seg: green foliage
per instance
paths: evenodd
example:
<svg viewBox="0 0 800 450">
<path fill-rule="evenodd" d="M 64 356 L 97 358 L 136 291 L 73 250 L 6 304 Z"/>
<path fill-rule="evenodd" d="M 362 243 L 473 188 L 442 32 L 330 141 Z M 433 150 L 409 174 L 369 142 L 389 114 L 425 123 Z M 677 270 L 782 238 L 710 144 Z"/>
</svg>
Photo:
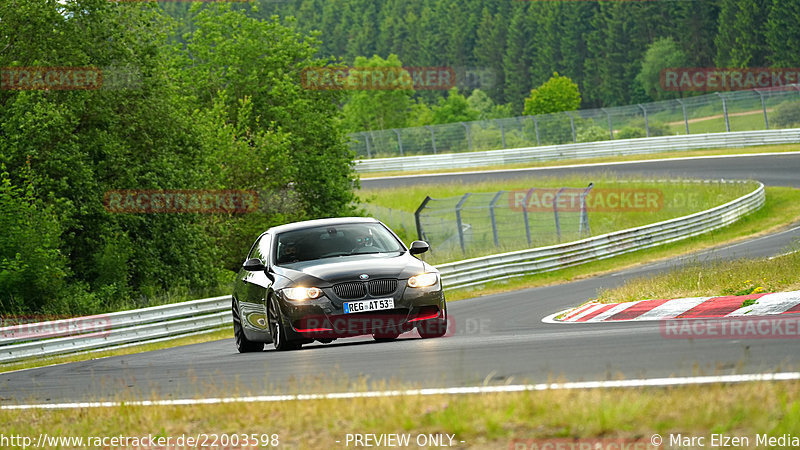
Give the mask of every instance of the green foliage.
<svg viewBox="0 0 800 450">
<path fill-rule="evenodd" d="M 255 236 L 269 226 L 294 220 L 356 213 L 352 157 L 339 122 L 343 92 L 303 90 L 299 76 L 305 67 L 324 65 L 330 61 L 316 56 L 318 41 L 297 31 L 293 20 L 256 19 L 229 5 L 199 5 L 186 11 L 186 23 L 173 23 L 153 5 L 119 4 L 102 0 L 64 2 L 61 13 L 54 2 L 0 3 L 0 66 L 83 66 L 135 68 L 137 75 L 136 85 L 108 86 L 92 91 L 0 91 L 0 163 L 5 164 L 0 179 L 0 312 L 44 312 L 56 314 L 87 314 L 151 304 L 159 298 L 188 297 L 216 292 L 228 282 Z M 118 189 L 247 189 L 259 192 L 259 210 L 249 214 L 158 214 L 109 212 L 103 205 L 104 193 Z M 171 33 L 175 28 L 189 31 L 179 41 Z"/>
<path fill-rule="evenodd" d="M 529 97 L 525 99 L 524 115 L 534 115 L 576 110 L 580 108 L 581 97 L 576 83 L 566 76 L 560 76 L 556 71 L 549 80 L 538 88 L 532 90 Z"/>
<path fill-rule="evenodd" d="M 614 135 L 616 139 L 629 139 L 646 137 L 646 130 L 643 128 L 631 126 L 627 126 L 617 131 Z"/>
<path fill-rule="evenodd" d="M 440 99 L 439 104 L 432 108 L 432 116 L 434 124 L 442 124 L 477 120 L 479 116 L 479 112 L 472 108 L 465 97 L 458 92 L 458 88 L 449 89 L 448 95 L 446 99 Z"/>
<path fill-rule="evenodd" d="M 651 99 L 656 101 L 674 98 L 678 97 L 680 93 L 668 91 L 664 90 L 661 85 L 661 70 L 668 68 L 674 68 L 685 67 L 688 63 L 688 59 L 685 53 L 672 38 L 667 37 L 658 39 L 649 46 L 641 66 L 641 70 L 636 77 L 636 81 L 644 90 Z"/>
<path fill-rule="evenodd" d="M 591 126 L 582 129 L 577 132 L 577 138 L 578 142 L 590 142 L 601 141 L 610 139 L 610 134 L 608 129 L 603 127 L 595 126 Z"/>
<path fill-rule="evenodd" d="M 775 110 L 770 119 L 772 125 L 782 128 L 791 128 L 800 126 L 800 102 L 794 101 L 796 102 L 785 102 L 780 104 Z"/>
<path fill-rule="evenodd" d="M 344 118 L 343 123 L 347 131 L 352 132 L 401 128 L 408 126 L 411 114 L 413 89 L 388 89 L 384 90 L 357 90 L 350 93 L 343 109 Z M 352 67 L 359 68 L 378 68 L 382 67 L 391 68 L 401 68 L 402 64 L 397 55 L 392 54 L 385 60 L 376 54 L 370 59 L 357 56 Z"/>
</svg>

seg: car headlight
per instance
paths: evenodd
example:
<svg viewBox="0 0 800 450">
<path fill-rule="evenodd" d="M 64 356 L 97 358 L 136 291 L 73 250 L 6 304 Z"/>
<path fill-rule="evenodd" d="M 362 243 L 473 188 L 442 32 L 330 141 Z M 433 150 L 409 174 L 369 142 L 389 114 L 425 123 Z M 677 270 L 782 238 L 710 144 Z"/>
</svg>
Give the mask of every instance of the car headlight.
<svg viewBox="0 0 800 450">
<path fill-rule="evenodd" d="M 319 297 L 323 294 L 322 290 L 316 287 L 304 288 L 306 287 L 297 287 L 293 288 L 287 288 L 282 290 L 282 292 L 288 299 L 297 301 L 301 300 L 314 299 Z"/>
<path fill-rule="evenodd" d="M 438 273 L 424 273 L 408 278 L 408 286 L 414 288 L 431 286 L 437 283 L 438 279 Z"/>
</svg>

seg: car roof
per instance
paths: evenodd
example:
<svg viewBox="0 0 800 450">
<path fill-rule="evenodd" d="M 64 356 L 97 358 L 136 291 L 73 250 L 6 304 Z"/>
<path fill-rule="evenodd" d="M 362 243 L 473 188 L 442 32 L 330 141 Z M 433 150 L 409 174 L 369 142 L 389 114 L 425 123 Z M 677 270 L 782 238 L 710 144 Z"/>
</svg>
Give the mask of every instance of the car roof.
<svg viewBox="0 0 800 450">
<path fill-rule="evenodd" d="M 322 226 L 332 226 L 345 224 L 364 223 L 380 223 L 377 219 L 364 217 L 344 217 L 340 218 L 332 218 L 311 220 L 291 223 L 269 228 L 266 233 L 276 234 L 284 232 Z"/>
</svg>

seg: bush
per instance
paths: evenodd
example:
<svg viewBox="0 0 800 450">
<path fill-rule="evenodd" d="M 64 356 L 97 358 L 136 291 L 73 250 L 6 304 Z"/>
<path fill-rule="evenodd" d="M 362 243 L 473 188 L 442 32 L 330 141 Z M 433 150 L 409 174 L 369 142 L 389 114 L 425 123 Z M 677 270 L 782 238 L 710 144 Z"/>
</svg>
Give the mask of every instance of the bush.
<svg viewBox="0 0 800 450">
<path fill-rule="evenodd" d="M 615 139 L 629 139 L 646 137 L 646 129 L 642 128 L 630 126 L 626 126 L 620 130 L 615 133 Z"/>
<path fill-rule="evenodd" d="M 606 140 L 610 140 L 610 134 L 608 129 L 602 127 L 596 126 L 592 126 L 587 128 L 582 129 L 577 132 L 577 138 L 578 142 L 593 142 Z"/>
<path fill-rule="evenodd" d="M 771 124 L 780 128 L 789 128 L 800 127 L 800 102 L 784 102 L 777 107 L 771 119 Z"/>
</svg>

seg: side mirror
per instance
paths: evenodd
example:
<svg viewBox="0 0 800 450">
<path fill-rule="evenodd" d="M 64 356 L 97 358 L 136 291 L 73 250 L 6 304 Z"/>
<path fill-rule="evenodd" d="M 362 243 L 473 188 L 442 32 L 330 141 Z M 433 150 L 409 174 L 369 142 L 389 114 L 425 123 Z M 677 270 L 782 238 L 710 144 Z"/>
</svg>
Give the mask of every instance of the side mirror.
<svg viewBox="0 0 800 450">
<path fill-rule="evenodd" d="M 410 253 L 413 255 L 419 254 L 427 252 L 430 248 L 429 244 L 424 241 L 419 240 L 411 242 Z"/>
<path fill-rule="evenodd" d="M 262 271 L 266 268 L 264 264 L 260 259 L 256 258 L 252 258 L 244 261 L 243 267 L 245 270 L 253 272 L 258 271 Z"/>
</svg>

